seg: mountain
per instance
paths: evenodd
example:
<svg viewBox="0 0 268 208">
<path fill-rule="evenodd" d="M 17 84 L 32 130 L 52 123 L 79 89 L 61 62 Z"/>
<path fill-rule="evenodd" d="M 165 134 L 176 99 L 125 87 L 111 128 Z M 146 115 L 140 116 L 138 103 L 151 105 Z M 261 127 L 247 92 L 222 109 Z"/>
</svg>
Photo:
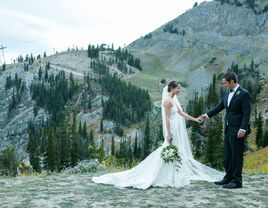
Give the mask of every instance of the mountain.
<svg viewBox="0 0 268 208">
<path fill-rule="evenodd" d="M 268 8 L 268 2 L 264 0 L 217 0 L 222 3 L 226 2 L 230 4 L 232 4 L 238 6 L 246 6 L 251 9 L 257 14 L 260 14 L 266 12 Z"/>
<path fill-rule="evenodd" d="M 204 2 L 197 6 L 187 11 L 183 14 L 167 23 L 150 33 L 131 43 L 127 48 L 131 52 L 136 56 L 140 57 L 144 70 L 144 74 L 137 74 L 130 78 L 130 82 L 135 83 L 144 83 L 149 79 L 150 83 L 144 85 L 152 92 L 152 98 L 159 101 L 160 95 L 156 92 L 160 90 L 159 82 L 163 79 L 169 80 L 176 79 L 184 82 L 190 87 L 186 90 L 190 92 L 205 86 L 211 82 L 213 73 L 218 74 L 227 70 L 235 61 L 239 66 L 248 65 L 253 59 L 255 63 L 259 63 L 259 70 L 267 75 L 268 61 L 267 63 L 268 49 L 267 41 L 268 39 L 268 12 L 257 14 L 245 4 L 241 6 L 237 6 L 230 1 L 230 3 L 222 3 L 219 1 L 212 1 L 210 2 Z M 264 5 L 261 2 L 257 5 Z M 256 3 L 265 1 L 255 1 Z"/>
<path fill-rule="evenodd" d="M 115 52 L 102 50 L 97 53 L 101 56 L 97 59 L 88 57 L 88 51 L 70 50 L 70 51 L 59 53 L 48 57 L 28 59 L 18 63 L 6 65 L 4 70 L 0 70 L 0 150 L 7 146 L 11 146 L 16 148 L 20 160 L 27 158 L 28 154 L 25 152 L 27 147 L 30 120 L 38 129 L 42 129 L 43 124 L 54 116 L 50 113 L 54 112 L 56 123 L 60 124 L 60 117 L 63 107 L 69 120 L 75 110 L 78 122 L 82 123 L 86 122 L 88 133 L 93 130 L 97 146 L 104 140 L 106 150 L 108 151 L 114 130 L 119 122 L 129 122 L 124 124 L 126 127 L 140 118 L 144 112 L 139 110 L 139 116 L 130 111 L 132 102 L 128 100 L 129 113 L 132 113 L 133 121 L 126 121 L 127 117 L 119 121 L 113 118 L 103 120 L 103 131 L 100 135 L 100 123 L 105 110 L 103 103 L 110 99 L 105 90 L 105 86 L 99 86 L 100 68 L 107 65 L 95 64 L 95 70 L 91 63 L 108 63 L 114 55 L 108 55 Z M 69 91 L 71 76 L 72 75 L 77 86 L 75 91 L 71 97 L 64 95 L 65 91 Z M 118 77 L 125 76 L 121 69 L 110 63 L 109 70 L 111 74 L 116 73 Z M 132 128 L 126 128 L 125 136 L 132 136 L 133 140 L 136 133 L 140 134 L 139 130 Z M 126 66 L 130 74 L 140 69 L 138 69 L 127 64 Z M 127 92 L 141 93 L 140 98 L 143 92 L 128 87 L 124 90 L 131 90 Z M 66 86 L 56 86 L 57 81 L 64 79 L 60 83 L 69 82 Z M 121 137 L 115 134 L 115 139 L 117 145 L 120 141 Z M 112 89 L 115 89 L 121 83 L 117 81 L 117 86 L 115 82 Z M 121 112 L 126 107 L 121 103 Z M 135 98 L 135 103 L 139 104 L 140 100 Z M 55 91 L 49 91 L 54 88 Z M 107 61 L 103 60 L 107 57 Z M 106 109 L 106 113 L 110 111 Z"/>
<path fill-rule="evenodd" d="M 221 1 L 204 2 L 181 15 L 141 38 L 133 42 L 123 50 L 99 47 L 96 59 L 95 48 L 90 56 L 86 50 L 72 50 L 30 61 L 23 62 L 7 65 L 5 70 L 1 70 L 0 81 L 0 149 L 6 146 L 15 146 L 21 158 L 27 158 L 26 148 L 28 141 L 28 121 L 32 119 L 35 124 L 39 125 L 48 120 L 50 116 L 45 108 L 41 107 L 37 109 L 31 91 L 31 84 L 40 82 L 39 73 L 40 69 L 43 78 L 48 62 L 49 66 L 48 74 L 56 76 L 62 69 L 68 78 L 71 72 L 79 86 L 72 98 L 64 103 L 67 111 L 76 110 L 78 121 L 86 122 L 88 129 L 93 129 L 96 143 L 100 145 L 104 141 L 106 151 L 110 150 L 111 139 L 117 124 L 113 119 L 105 119 L 103 123 L 105 131 L 100 133 L 100 124 L 104 110 L 103 105 L 109 98 L 103 91 L 102 87 L 96 81 L 101 73 L 106 73 L 106 66 L 112 74 L 116 74 L 123 80 L 148 91 L 154 104 L 158 106 L 161 95 L 163 84 L 173 79 L 181 81 L 182 89 L 180 96 L 181 103 L 185 106 L 189 98 L 192 98 L 192 92 L 208 86 L 212 80 L 213 74 L 219 75 L 224 72 L 235 63 L 242 67 L 252 65 L 256 66 L 261 72 L 264 80 L 267 80 L 268 54 L 268 27 L 266 5 L 263 1 L 255 1 L 254 7 L 250 7 L 249 1 Z M 137 132 L 142 142 L 143 134 L 141 130 L 145 126 L 143 122 L 136 119 L 133 123 L 124 126 L 124 136 L 115 135 L 115 141 L 118 145 L 121 139 L 127 137 L 134 138 Z M 83 101 L 86 88 L 83 84 L 85 81 L 84 74 L 89 76 L 92 82 L 91 109 L 83 110 Z M 268 100 L 262 93 L 256 104 L 262 103 L 262 111 L 267 111 Z M 153 108 L 150 112 L 158 126 L 156 117 L 159 113 L 159 109 Z M 8 79 L 12 79 L 12 88 L 6 87 Z M 98 70 L 94 69 L 93 60 L 97 60 Z M 133 113 L 127 113 L 130 117 L 134 118 Z M 153 137 L 157 134 L 155 129 L 152 133 Z M 136 106 L 144 103 L 136 102 Z M 112 101 L 109 106 L 115 106 Z M 19 97 L 19 103 L 15 100 Z M 18 83 L 19 88 L 14 83 Z M 265 118 L 268 117 L 266 112 Z"/>
<path fill-rule="evenodd" d="M 38 80 L 38 73 L 40 66 L 43 71 L 50 60 L 54 62 L 51 66 L 50 74 L 56 74 L 60 70 L 64 70 L 68 73 L 72 72 L 77 80 L 83 79 L 83 73 L 79 71 L 86 61 L 81 54 L 79 55 L 69 52 L 44 58 L 39 60 L 34 61 L 31 65 L 27 64 L 29 70 L 25 71 L 25 64 L 28 62 L 22 63 L 18 63 L 7 65 L 5 71 L 1 70 L 0 81 L 0 97 L 1 101 L 0 110 L 0 149 L 6 146 L 11 146 L 16 147 L 18 154 L 21 158 L 25 158 L 27 154 L 25 152 L 28 141 L 28 123 L 31 119 L 36 124 L 40 124 L 44 120 L 48 120 L 48 113 L 42 107 L 38 112 L 37 116 L 34 115 L 34 103 L 30 90 L 31 83 Z M 14 94 L 15 88 L 6 89 L 6 85 L 8 77 L 15 80 L 16 75 L 25 85 L 26 89 L 16 107 L 9 114 L 10 103 Z"/>
</svg>

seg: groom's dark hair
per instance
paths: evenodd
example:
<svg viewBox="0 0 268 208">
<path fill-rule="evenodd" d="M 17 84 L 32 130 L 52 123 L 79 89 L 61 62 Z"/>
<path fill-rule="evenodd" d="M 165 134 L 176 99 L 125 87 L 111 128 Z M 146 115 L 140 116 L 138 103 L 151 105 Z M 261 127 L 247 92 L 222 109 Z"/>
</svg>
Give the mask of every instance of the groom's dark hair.
<svg viewBox="0 0 268 208">
<path fill-rule="evenodd" d="M 225 79 L 229 84 L 232 79 L 236 84 L 238 81 L 237 75 L 233 72 L 228 72 L 223 75 L 223 79 Z"/>
<path fill-rule="evenodd" d="M 176 81 L 171 81 L 170 83 L 169 81 L 168 88 L 168 92 L 170 92 L 172 88 L 173 90 L 175 88 L 180 84 Z"/>
</svg>

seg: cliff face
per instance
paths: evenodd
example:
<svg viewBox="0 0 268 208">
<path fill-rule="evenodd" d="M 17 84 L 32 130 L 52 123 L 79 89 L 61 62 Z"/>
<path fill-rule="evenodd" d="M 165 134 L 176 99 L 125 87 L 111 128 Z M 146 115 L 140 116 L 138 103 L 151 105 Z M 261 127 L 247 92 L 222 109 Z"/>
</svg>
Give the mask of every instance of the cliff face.
<svg viewBox="0 0 268 208">
<path fill-rule="evenodd" d="M 241 66 L 250 64 L 252 60 L 260 65 L 258 69 L 264 73 L 268 74 L 268 12 L 255 12 L 250 8 L 248 0 L 230 0 L 229 3 L 222 1 L 217 1 L 205 2 L 189 10 L 180 16 L 169 22 L 163 25 L 154 31 L 139 39 L 130 44 L 127 49 L 141 59 L 143 71 L 137 71 L 133 74 L 129 74 L 125 76 L 126 80 L 136 85 L 149 90 L 150 94 L 154 101 L 161 99 L 162 85 L 160 81 L 164 80 L 176 79 L 185 82 L 188 87 L 181 92 L 180 99 L 191 95 L 192 90 L 201 88 L 211 82 L 214 73 L 218 74 L 228 69 L 231 65 L 233 61 L 237 63 Z M 27 130 L 28 132 L 27 121 L 32 120 L 37 123 L 44 119 L 49 115 L 43 110 L 39 110 L 37 116 L 34 116 L 34 102 L 31 98 L 30 89 L 30 83 L 38 78 L 38 70 L 40 66 L 43 70 L 47 61 L 51 62 L 51 73 L 56 73 L 60 70 L 64 70 L 67 74 L 72 72 L 76 79 L 83 79 L 84 72 L 93 72 L 90 68 L 90 61 L 85 51 L 75 53 L 69 52 L 48 57 L 34 63 L 27 72 L 24 71 L 22 63 L 9 65 L 5 71 L 0 71 L 0 149 L 6 146 L 15 146 L 19 151 L 26 148 L 28 139 Z M 16 73 L 26 84 L 27 89 L 15 110 L 8 114 L 9 102 L 12 100 L 13 90 L 5 90 L 5 84 L 8 76 L 15 77 Z M 101 116 L 102 112 L 100 95 L 92 99 L 92 105 L 95 111 L 85 114 L 78 114 L 79 119 L 83 121 L 89 121 L 96 122 Z M 260 8 L 256 11 L 264 11 L 268 4 L 266 1 L 256 0 L 254 3 L 254 8 Z M 115 70 L 118 74 L 122 73 L 114 67 L 110 67 L 111 70 Z M 19 155 L 24 158 L 26 153 L 22 151 Z M 109 129 L 113 124 L 107 123 Z M 185 100 L 181 99 L 183 105 Z"/>
<path fill-rule="evenodd" d="M 31 88 L 31 84 L 38 81 L 38 71 L 40 67 L 44 74 L 46 62 L 52 63 L 48 74 L 53 74 L 55 75 L 61 70 L 65 71 L 67 77 L 69 73 L 73 73 L 75 79 L 79 80 L 83 79 L 83 70 L 88 70 L 90 61 L 87 57 L 85 52 L 68 52 L 44 58 L 40 60 L 35 60 L 33 64 L 29 66 L 28 72 L 24 70 L 24 63 L 19 63 L 7 65 L 4 71 L 0 70 L 0 150 L 8 146 L 15 147 L 18 154 L 19 160 L 27 158 L 27 153 L 25 152 L 28 141 L 28 122 L 31 121 L 37 125 L 37 126 L 48 119 L 48 113 L 41 107 L 35 116 L 34 109 L 35 102 L 32 98 Z M 13 96 L 17 100 L 18 97 L 16 87 L 12 87 L 7 90 L 5 86 L 9 77 L 14 81 L 16 76 L 25 86 L 24 90 L 19 101 L 14 108 L 10 111 L 10 104 L 13 100 Z M 95 120 L 100 116 L 92 113 L 91 117 L 83 120 Z M 94 108 L 96 104 L 96 111 L 99 110 L 97 99 L 93 99 L 92 102 Z"/>
<path fill-rule="evenodd" d="M 218 0 L 216 1 L 224 2 L 232 4 L 239 6 L 246 6 L 252 9 L 257 13 L 259 14 L 260 13 L 266 12 L 268 8 L 268 2 L 265 0 Z"/>
<path fill-rule="evenodd" d="M 199 6 L 195 7 L 143 37 L 130 44 L 127 48 L 141 58 L 144 65 L 144 69 L 154 70 L 154 63 L 157 58 L 159 65 L 163 66 L 163 70 L 175 72 L 179 73 L 186 81 L 190 82 L 190 89 L 195 89 L 205 85 L 211 81 L 213 72 L 219 73 L 227 70 L 231 65 L 233 61 L 240 65 L 238 66 L 249 65 L 252 60 L 260 64 L 259 69 L 266 74 L 268 64 L 267 60 L 268 56 L 268 45 L 266 44 L 268 40 L 268 13 L 257 14 L 246 5 L 238 6 L 231 3 L 222 3 L 218 1 L 203 2 Z M 262 3 L 257 4 L 265 6 L 265 1 L 257 1 Z"/>
</svg>

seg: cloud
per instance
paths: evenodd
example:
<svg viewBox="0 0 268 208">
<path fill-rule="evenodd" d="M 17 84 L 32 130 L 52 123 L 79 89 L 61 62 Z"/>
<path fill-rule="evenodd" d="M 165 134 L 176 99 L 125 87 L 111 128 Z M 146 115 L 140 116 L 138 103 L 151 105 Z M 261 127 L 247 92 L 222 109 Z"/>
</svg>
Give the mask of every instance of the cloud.
<svg viewBox="0 0 268 208">
<path fill-rule="evenodd" d="M 54 49 L 59 51 L 64 50 L 73 45 L 82 46 L 86 47 L 88 44 L 105 43 L 109 44 L 114 43 L 115 47 L 127 45 L 136 39 L 154 30 L 177 16 L 193 6 L 194 0 L 185 1 L 173 0 L 166 1 L 162 0 L 112 0 L 60 0 L 54 1 L 50 0 L 42 1 L 30 0 L 24 1 L 11 0 L 1 2 L 0 14 L 1 16 L 0 22 L 1 28 L 0 43 L 7 46 L 6 52 L 11 54 L 42 53 L 45 51 L 52 53 Z M 201 3 L 201 0 L 196 1 Z"/>
</svg>

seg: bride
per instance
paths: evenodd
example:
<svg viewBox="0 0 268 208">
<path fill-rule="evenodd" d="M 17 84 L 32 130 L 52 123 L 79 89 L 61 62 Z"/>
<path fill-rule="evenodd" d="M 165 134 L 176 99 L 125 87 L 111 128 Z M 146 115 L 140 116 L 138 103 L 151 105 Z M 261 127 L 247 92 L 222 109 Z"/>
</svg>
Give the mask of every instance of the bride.
<svg viewBox="0 0 268 208">
<path fill-rule="evenodd" d="M 201 122 L 196 118 L 194 118 L 183 111 L 179 102 L 176 96 L 180 91 L 180 84 L 175 81 L 171 81 L 163 90 L 162 97 L 162 104 L 161 108 L 162 112 L 163 132 L 165 140 L 161 146 L 153 152 L 137 166 L 129 170 L 121 172 L 107 174 L 97 177 L 93 177 L 92 179 L 94 183 L 110 184 L 119 187 L 132 187 L 140 189 L 146 189 L 151 186 L 166 187 L 175 187 L 177 188 L 189 185 L 191 180 L 202 180 L 210 182 L 216 181 L 222 179 L 223 173 L 202 164 L 194 159 L 190 147 L 189 140 L 185 123 L 185 118 L 197 122 Z M 179 149 L 181 160 L 181 164 L 179 168 L 172 164 L 164 162 L 160 155 L 163 148 L 171 143 Z"/>
</svg>

